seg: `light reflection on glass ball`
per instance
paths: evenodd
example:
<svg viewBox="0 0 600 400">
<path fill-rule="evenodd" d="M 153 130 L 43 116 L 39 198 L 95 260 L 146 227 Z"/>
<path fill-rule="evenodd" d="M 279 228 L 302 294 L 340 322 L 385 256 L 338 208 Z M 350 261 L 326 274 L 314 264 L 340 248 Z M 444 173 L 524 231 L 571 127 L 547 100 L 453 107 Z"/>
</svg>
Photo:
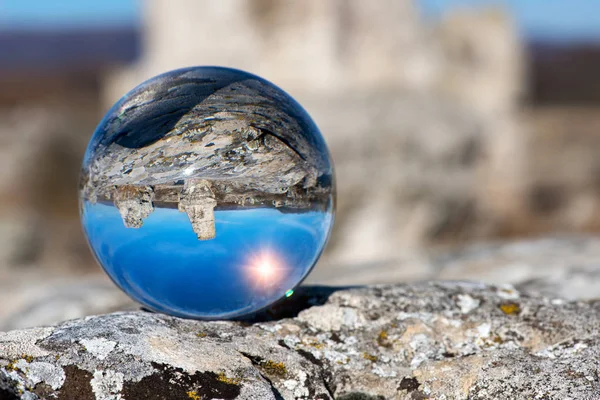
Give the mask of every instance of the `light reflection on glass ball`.
<svg viewBox="0 0 600 400">
<path fill-rule="evenodd" d="M 279 257 L 277 253 L 270 249 L 264 248 L 257 255 L 250 254 L 248 263 L 245 267 L 246 271 L 249 275 L 249 281 L 253 282 L 258 286 L 263 289 L 272 285 L 276 285 L 284 277 L 288 275 L 288 270 L 290 267 L 286 265 L 284 261 Z"/>
<path fill-rule="evenodd" d="M 204 319 L 232 318 L 253 313 L 292 293 L 316 263 L 327 241 L 332 224 L 335 192 L 332 166 L 325 142 L 309 115 L 285 92 L 265 80 L 238 70 L 214 67 L 193 67 L 169 72 L 146 81 L 123 97 L 107 114 L 97 128 L 88 146 L 83 163 L 80 188 L 81 217 L 85 233 L 96 258 L 115 283 L 134 299 L 150 309 L 184 317 Z"/>
</svg>

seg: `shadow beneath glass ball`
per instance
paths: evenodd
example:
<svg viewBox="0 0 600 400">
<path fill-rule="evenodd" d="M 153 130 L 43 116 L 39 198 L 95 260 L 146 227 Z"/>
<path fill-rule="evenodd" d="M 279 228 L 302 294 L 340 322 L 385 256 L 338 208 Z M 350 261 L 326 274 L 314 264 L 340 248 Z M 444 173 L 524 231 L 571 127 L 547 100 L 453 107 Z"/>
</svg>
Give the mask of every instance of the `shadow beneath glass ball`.
<svg viewBox="0 0 600 400">
<path fill-rule="evenodd" d="M 336 287 L 313 285 L 299 286 L 287 297 L 282 298 L 268 307 L 255 313 L 230 319 L 228 320 L 249 324 L 272 321 L 296 317 L 300 312 L 313 306 L 317 306 L 325 304 L 330 296 L 337 291 L 361 287 L 359 286 L 340 286 Z M 155 313 L 152 310 L 142 307 L 141 310 L 148 312 Z"/>
<path fill-rule="evenodd" d="M 296 288 L 292 295 L 282 298 L 270 306 L 253 314 L 232 319 L 232 320 L 250 323 L 272 321 L 288 318 L 296 317 L 300 312 L 313 306 L 317 306 L 325 304 L 330 296 L 337 291 L 354 288 L 359 286 L 348 286 L 336 287 L 326 286 L 309 285 Z"/>
</svg>

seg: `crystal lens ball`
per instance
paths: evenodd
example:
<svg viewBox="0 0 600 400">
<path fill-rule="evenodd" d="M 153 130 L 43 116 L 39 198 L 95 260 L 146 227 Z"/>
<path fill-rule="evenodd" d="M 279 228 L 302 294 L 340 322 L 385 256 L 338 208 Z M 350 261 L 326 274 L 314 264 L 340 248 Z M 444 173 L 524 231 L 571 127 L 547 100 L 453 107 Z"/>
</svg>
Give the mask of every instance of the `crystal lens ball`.
<svg viewBox="0 0 600 400">
<path fill-rule="evenodd" d="M 332 164 L 326 144 L 317 127 L 303 108 L 280 88 L 261 78 L 238 70 L 216 67 L 194 67 L 168 72 L 146 81 L 125 95 L 108 112 L 95 131 L 87 148 L 82 167 L 80 187 L 80 208 L 83 227 L 93 253 L 108 275 L 128 295 L 151 310 L 187 318 L 208 319 L 233 318 L 253 313 L 292 293 L 314 266 L 325 246 L 333 223 L 335 189 Z"/>
</svg>

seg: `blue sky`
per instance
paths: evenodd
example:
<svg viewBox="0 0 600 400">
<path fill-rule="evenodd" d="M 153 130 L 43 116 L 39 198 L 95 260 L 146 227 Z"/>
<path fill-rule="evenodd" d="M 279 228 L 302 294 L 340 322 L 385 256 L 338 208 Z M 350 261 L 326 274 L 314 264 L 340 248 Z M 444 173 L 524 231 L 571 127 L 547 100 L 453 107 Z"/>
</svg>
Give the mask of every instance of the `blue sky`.
<svg viewBox="0 0 600 400">
<path fill-rule="evenodd" d="M 138 20 L 140 0 L 0 0 L 0 28 L 22 28 L 26 29 L 35 28 L 40 29 L 85 26 L 124 25 L 136 24 Z"/>
<path fill-rule="evenodd" d="M 436 16 L 453 7 L 462 6 L 472 7 L 490 4 L 500 4 L 512 11 L 515 19 L 523 35 L 529 38 L 541 38 L 557 40 L 600 40 L 600 1 L 594 0 L 507 0 L 501 1 L 479 0 L 419 0 L 425 15 Z"/>
<path fill-rule="evenodd" d="M 518 24 L 525 37 L 565 40 L 600 40 L 600 1 L 594 0 L 506 0 L 502 1 L 484 0 L 416 0 L 421 6 L 426 16 L 434 17 L 451 8 L 458 6 L 478 6 L 488 4 L 501 4 L 512 10 Z M 135 24 L 138 20 L 140 6 L 144 0 L 0 0 L 0 28 L 58 28 L 68 26 L 86 26 Z"/>
</svg>

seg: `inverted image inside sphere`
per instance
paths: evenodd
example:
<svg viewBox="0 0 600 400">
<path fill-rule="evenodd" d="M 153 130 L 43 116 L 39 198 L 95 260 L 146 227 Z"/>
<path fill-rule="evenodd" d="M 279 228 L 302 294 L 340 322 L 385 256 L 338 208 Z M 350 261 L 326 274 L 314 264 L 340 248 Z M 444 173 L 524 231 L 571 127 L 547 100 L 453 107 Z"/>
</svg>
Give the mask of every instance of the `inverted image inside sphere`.
<svg viewBox="0 0 600 400">
<path fill-rule="evenodd" d="M 333 222 L 334 192 L 333 169 L 325 142 L 309 115 L 285 92 L 259 77 L 237 70 L 215 67 L 193 67 L 169 72 L 146 81 L 123 97 L 107 114 L 97 128 L 88 146 L 82 168 L 80 191 L 81 214 L 84 230 L 96 258 L 114 282 L 133 298 L 150 309 L 188 318 L 231 318 L 255 312 L 271 304 L 303 280 L 317 261 L 326 243 Z"/>
</svg>

